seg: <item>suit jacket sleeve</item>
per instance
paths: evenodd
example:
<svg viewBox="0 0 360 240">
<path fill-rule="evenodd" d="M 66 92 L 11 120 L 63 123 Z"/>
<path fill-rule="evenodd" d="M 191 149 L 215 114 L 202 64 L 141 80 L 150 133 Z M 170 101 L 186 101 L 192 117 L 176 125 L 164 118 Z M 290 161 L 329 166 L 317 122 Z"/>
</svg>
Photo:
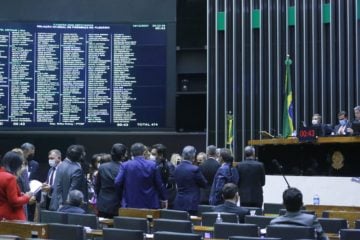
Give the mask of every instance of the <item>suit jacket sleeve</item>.
<svg viewBox="0 0 360 240">
<path fill-rule="evenodd" d="M 162 200 L 168 200 L 166 187 L 161 177 L 160 168 L 156 167 L 155 169 L 154 180 L 156 188 L 159 194 L 159 198 Z"/>
<path fill-rule="evenodd" d="M 15 177 L 11 177 L 9 180 L 8 185 L 6 189 L 7 198 L 9 203 L 15 207 L 23 206 L 24 204 L 28 203 L 28 202 L 30 198 L 26 195 L 19 196 L 20 191 Z"/>
<path fill-rule="evenodd" d="M 115 185 L 117 189 L 121 189 L 122 188 L 124 184 L 125 174 L 125 168 L 124 164 L 121 164 L 119 168 L 119 171 L 115 179 Z"/>
<path fill-rule="evenodd" d="M 261 172 L 262 176 L 261 177 L 261 183 L 263 187 L 265 184 L 265 171 L 264 166 L 261 162 Z"/>
<path fill-rule="evenodd" d="M 194 173 L 195 175 L 195 181 L 199 187 L 204 188 L 206 187 L 208 183 L 204 176 L 198 167 L 197 168 Z"/>
</svg>

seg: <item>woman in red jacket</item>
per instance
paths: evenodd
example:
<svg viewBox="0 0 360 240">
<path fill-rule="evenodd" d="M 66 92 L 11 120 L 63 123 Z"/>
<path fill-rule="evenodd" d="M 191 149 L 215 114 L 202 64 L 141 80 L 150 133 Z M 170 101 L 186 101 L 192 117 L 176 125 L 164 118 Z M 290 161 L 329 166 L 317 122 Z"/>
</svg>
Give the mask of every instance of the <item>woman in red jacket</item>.
<svg viewBox="0 0 360 240">
<path fill-rule="evenodd" d="M 4 156 L 1 161 L 0 172 L 0 219 L 15 220 L 26 220 L 26 218 L 24 210 L 23 205 L 28 203 L 32 195 L 31 193 L 21 193 L 16 179 L 19 174 L 20 174 L 23 162 L 22 158 L 19 154 L 12 151 L 8 151 Z"/>
</svg>

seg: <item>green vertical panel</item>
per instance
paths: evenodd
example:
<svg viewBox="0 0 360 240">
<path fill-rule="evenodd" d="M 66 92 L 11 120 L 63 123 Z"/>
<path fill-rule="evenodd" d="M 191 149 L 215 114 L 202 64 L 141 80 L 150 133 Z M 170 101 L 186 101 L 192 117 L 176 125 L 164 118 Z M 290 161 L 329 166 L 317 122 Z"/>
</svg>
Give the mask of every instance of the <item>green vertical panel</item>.
<svg viewBox="0 0 360 240">
<path fill-rule="evenodd" d="M 295 26 L 296 24 L 295 6 L 290 6 L 288 9 L 288 26 Z"/>
<path fill-rule="evenodd" d="M 360 0 L 357 0 L 357 10 L 356 8 L 357 12 L 356 10 L 357 14 L 356 15 L 358 20 L 360 20 Z"/>
<path fill-rule="evenodd" d="M 223 12 L 217 12 L 217 30 L 220 31 L 224 31 L 225 27 L 225 13 Z"/>
<path fill-rule="evenodd" d="M 260 28 L 261 26 L 261 14 L 260 9 L 254 9 L 252 12 L 252 28 Z"/>
<path fill-rule="evenodd" d="M 330 3 L 326 3 L 324 4 L 323 5 L 323 23 L 330 23 L 331 21 L 331 5 Z"/>
</svg>

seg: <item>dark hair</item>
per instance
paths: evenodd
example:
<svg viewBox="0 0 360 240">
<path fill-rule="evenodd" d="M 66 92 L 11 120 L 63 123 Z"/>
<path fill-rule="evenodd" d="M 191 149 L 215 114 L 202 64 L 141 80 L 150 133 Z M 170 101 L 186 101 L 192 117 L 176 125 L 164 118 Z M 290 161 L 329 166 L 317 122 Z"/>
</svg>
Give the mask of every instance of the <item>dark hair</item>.
<svg viewBox="0 0 360 240">
<path fill-rule="evenodd" d="M 157 150 L 157 154 L 159 157 L 160 155 L 162 159 L 166 159 L 166 151 L 167 149 L 165 145 L 161 144 L 156 144 L 152 146 L 152 149 L 156 149 Z"/>
<path fill-rule="evenodd" d="M 134 157 L 143 155 L 146 149 L 145 145 L 141 143 L 134 143 L 131 147 L 131 153 L 133 157 L 134 155 Z"/>
<path fill-rule="evenodd" d="M 85 156 L 85 150 L 83 146 L 81 145 L 73 145 L 69 146 L 66 153 L 66 157 L 72 161 L 74 162 L 78 162 L 82 161 Z"/>
<path fill-rule="evenodd" d="M 23 143 L 20 148 L 24 151 L 34 150 L 35 148 L 36 147 L 32 144 L 27 142 L 25 143 Z"/>
<path fill-rule="evenodd" d="M 207 150 L 207 155 L 210 156 L 216 156 L 216 148 L 217 150 L 216 146 L 212 145 L 210 145 L 209 147 L 208 145 L 206 152 Z"/>
<path fill-rule="evenodd" d="M 233 183 L 228 183 L 224 185 L 222 189 L 222 193 L 224 200 L 231 199 L 233 199 L 238 191 L 238 186 Z"/>
<path fill-rule="evenodd" d="M 69 205 L 74 206 L 80 207 L 83 202 L 84 198 L 84 197 L 83 193 L 81 191 L 74 189 L 76 190 L 71 190 L 68 195 L 67 201 Z"/>
<path fill-rule="evenodd" d="M 234 159 L 232 155 L 230 150 L 226 148 L 222 148 L 220 151 L 220 155 L 224 162 L 228 163 L 232 163 Z"/>
<path fill-rule="evenodd" d="M 283 193 L 283 202 L 287 211 L 291 212 L 295 212 L 300 211 L 301 208 L 303 204 L 303 197 L 301 191 L 296 188 L 287 188 Z"/>
<path fill-rule="evenodd" d="M 120 161 L 124 160 L 125 156 L 126 156 L 127 148 L 124 144 L 119 143 L 115 143 L 112 147 L 111 152 L 111 156 L 113 161 Z"/>
<path fill-rule="evenodd" d="M 345 111 L 340 111 L 337 116 L 339 117 L 343 115 L 345 117 L 347 117 L 347 112 Z"/>
<path fill-rule="evenodd" d="M 16 173 L 21 167 L 24 161 L 24 159 L 19 153 L 12 151 L 8 151 L 4 156 L 1 161 L 1 166 L 5 168 L 6 170 L 7 171 L 15 175 L 16 175 Z"/>
</svg>

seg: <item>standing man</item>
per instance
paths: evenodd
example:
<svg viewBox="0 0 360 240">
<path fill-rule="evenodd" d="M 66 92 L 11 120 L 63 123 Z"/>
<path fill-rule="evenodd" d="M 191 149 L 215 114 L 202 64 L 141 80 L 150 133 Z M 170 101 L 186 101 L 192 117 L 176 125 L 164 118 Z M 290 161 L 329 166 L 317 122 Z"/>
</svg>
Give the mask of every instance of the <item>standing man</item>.
<svg viewBox="0 0 360 240">
<path fill-rule="evenodd" d="M 228 183 L 232 183 L 237 184 L 239 180 L 239 175 L 237 170 L 232 166 L 233 164 L 233 157 L 230 150 L 226 148 L 222 148 L 220 151 L 220 156 L 219 160 L 222 165 L 217 171 L 214 178 L 210 193 L 209 200 L 210 205 L 217 205 L 223 203 L 224 201 L 222 194 L 222 190 L 225 184 Z"/>
<path fill-rule="evenodd" d="M 155 157 L 155 161 L 157 166 L 157 168 L 159 168 L 162 180 L 166 187 L 168 196 L 168 208 L 173 208 L 173 204 L 176 196 L 176 186 L 174 177 L 175 165 L 174 165 L 167 159 L 166 152 L 167 149 L 165 145 L 161 144 L 155 144 L 154 146 L 153 144 L 151 151 L 151 155 Z"/>
<path fill-rule="evenodd" d="M 174 209 L 179 210 L 188 211 L 192 215 L 196 215 L 200 201 L 200 188 L 206 188 L 207 182 L 200 170 L 195 164 L 196 149 L 192 146 L 186 146 L 183 150 L 182 155 L 183 159 L 180 163 L 175 170 L 175 180 L 177 184 L 178 192 L 174 204 Z"/>
<path fill-rule="evenodd" d="M 121 204 L 121 193 L 116 192 L 115 183 L 115 179 L 118 174 L 121 163 L 125 159 L 127 154 L 127 150 L 126 146 L 120 143 L 117 143 L 112 146 L 111 153 L 112 161 L 104 163 L 100 165 L 97 176 L 95 186 L 95 191 L 97 198 L 96 207 L 97 205 L 98 215 L 99 217 L 112 218 L 118 215 L 118 210 Z"/>
<path fill-rule="evenodd" d="M 216 159 L 217 155 L 216 150 L 216 146 L 212 145 L 211 145 L 207 147 L 207 159 L 199 166 L 200 170 L 206 179 L 208 183 L 205 188 L 201 189 L 200 188 L 201 194 L 201 198 L 200 203 L 203 204 L 209 204 L 209 199 L 211 187 L 213 183 L 214 177 L 216 173 L 220 166 L 220 164 Z"/>
<path fill-rule="evenodd" d="M 88 194 L 86 178 L 81 166 L 81 163 L 84 159 L 86 154 L 83 145 L 72 145 L 67 148 L 66 157 L 60 165 L 58 166 L 56 174 L 55 182 L 54 184 L 56 185 L 51 199 L 50 206 L 50 210 L 57 211 L 61 206 L 65 204 L 69 192 L 75 189 L 81 191 L 84 196 L 84 201 L 87 202 L 88 198 Z"/>
<path fill-rule="evenodd" d="M 23 152 L 25 160 L 26 173 L 28 178 L 28 183 L 32 180 L 39 180 L 39 176 L 40 176 L 38 172 L 39 168 L 39 164 L 35 159 L 34 161 L 35 150 L 35 146 L 32 144 L 27 142 L 23 144 L 22 143 L 21 148 Z M 28 205 L 27 206 L 27 214 L 28 221 L 34 221 L 35 215 L 36 206 L 36 202 L 39 202 L 41 197 L 40 193 L 35 196 L 36 197 L 36 201 L 29 201 Z"/>
<path fill-rule="evenodd" d="M 167 197 L 166 188 L 161 178 L 160 171 L 155 162 L 144 159 L 144 154 L 147 150 L 143 143 L 136 143 L 131 146 L 131 152 L 133 159 L 121 164 L 119 170 L 118 174 L 115 179 L 115 184 L 118 190 L 122 192 L 122 206 L 126 208 L 146 208 L 151 209 L 166 208 L 167 206 Z"/>
<path fill-rule="evenodd" d="M 245 160 L 239 163 L 236 167 L 238 171 L 239 175 L 239 180 L 238 184 L 240 196 L 240 201 L 242 206 L 262 208 L 263 200 L 263 192 L 262 188 L 265 184 L 265 172 L 263 163 L 256 160 L 255 155 L 255 150 L 253 146 L 246 146 L 244 150 L 245 156 Z"/>
<path fill-rule="evenodd" d="M 45 182 L 42 187 L 42 202 L 43 208 L 48 209 L 49 209 L 50 202 L 55 188 L 55 183 L 57 168 L 61 162 L 61 158 L 62 159 L 60 150 L 56 149 L 53 149 L 49 151 L 48 156 L 48 161 L 50 168 L 48 172 L 47 178 Z"/>
</svg>

